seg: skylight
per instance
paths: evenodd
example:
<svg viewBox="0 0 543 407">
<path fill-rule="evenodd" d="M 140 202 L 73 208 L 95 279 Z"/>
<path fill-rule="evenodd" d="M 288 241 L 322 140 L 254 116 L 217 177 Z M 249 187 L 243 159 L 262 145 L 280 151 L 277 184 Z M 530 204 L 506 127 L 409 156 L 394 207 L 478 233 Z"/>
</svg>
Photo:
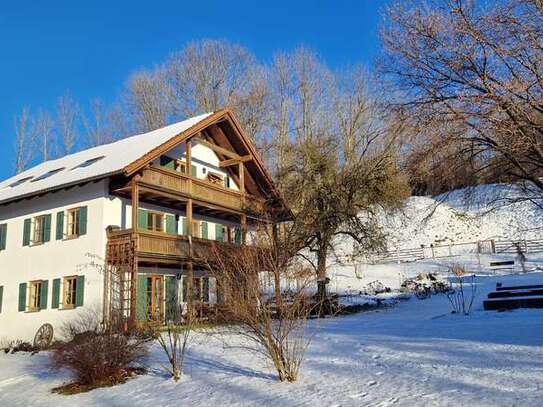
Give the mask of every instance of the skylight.
<svg viewBox="0 0 543 407">
<path fill-rule="evenodd" d="M 30 176 L 29 177 L 21 178 L 8 186 L 12 188 L 24 183 L 33 178 L 34 177 Z"/>
<path fill-rule="evenodd" d="M 42 180 L 48 178 L 53 175 L 65 169 L 65 167 L 61 167 L 56 169 L 48 171 L 48 172 L 32 180 L 31 182 L 34 182 Z"/>
<path fill-rule="evenodd" d="M 79 168 L 83 168 L 88 167 L 101 160 L 106 156 L 98 156 L 100 157 L 95 157 L 87 160 L 73 168 L 71 169 L 73 170 Z"/>
</svg>

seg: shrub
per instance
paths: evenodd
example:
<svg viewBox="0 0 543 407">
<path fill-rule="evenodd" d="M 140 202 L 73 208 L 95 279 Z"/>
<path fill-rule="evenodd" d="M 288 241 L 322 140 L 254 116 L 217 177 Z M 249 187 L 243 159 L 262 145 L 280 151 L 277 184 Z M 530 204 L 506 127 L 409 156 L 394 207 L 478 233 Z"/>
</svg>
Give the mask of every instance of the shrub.
<svg viewBox="0 0 543 407">
<path fill-rule="evenodd" d="M 130 336 L 117 329 L 111 327 L 102 328 L 96 315 L 87 314 L 67 323 L 63 328 L 66 336 L 65 340 L 57 343 L 52 353 L 52 367 L 57 369 L 66 368 L 72 373 L 74 381 L 71 385 L 61 387 L 55 390 L 62 393 L 68 391 L 75 386 L 83 391 L 98 387 L 121 383 L 134 374 L 142 370 L 137 365 L 146 354 L 149 339 Z"/>
<path fill-rule="evenodd" d="M 476 288 L 477 290 L 475 275 L 468 276 L 465 268 L 460 265 L 456 264 L 451 266 L 449 270 L 452 275 L 452 281 L 446 294 L 452 308 L 452 313 L 457 314 L 469 315 L 471 312 L 472 306 L 476 296 Z"/>
<path fill-rule="evenodd" d="M 11 341 L 7 341 L 5 345 L 2 345 L 2 350 L 7 354 L 13 354 L 19 352 L 28 352 L 33 355 L 39 352 L 40 349 L 28 342 L 20 340 L 13 340 Z"/>
</svg>

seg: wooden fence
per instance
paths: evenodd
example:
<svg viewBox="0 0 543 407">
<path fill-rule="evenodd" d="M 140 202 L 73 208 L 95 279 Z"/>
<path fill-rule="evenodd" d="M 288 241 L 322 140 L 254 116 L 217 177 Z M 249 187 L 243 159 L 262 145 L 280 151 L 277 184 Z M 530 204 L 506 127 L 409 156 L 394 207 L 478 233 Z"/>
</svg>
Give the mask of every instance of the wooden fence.
<svg viewBox="0 0 543 407">
<path fill-rule="evenodd" d="M 376 254 L 370 260 L 375 263 L 389 262 L 393 261 L 400 262 L 408 262 L 431 258 L 440 258 L 451 257 L 466 254 L 518 254 L 519 250 L 524 254 L 533 253 L 543 253 L 543 239 L 535 240 L 530 240 L 522 239 L 520 240 L 488 240 L 472 242 L 458 243 L 446 245 L 432 245 L 418 248 L 398 249 Z"/>
</svg>

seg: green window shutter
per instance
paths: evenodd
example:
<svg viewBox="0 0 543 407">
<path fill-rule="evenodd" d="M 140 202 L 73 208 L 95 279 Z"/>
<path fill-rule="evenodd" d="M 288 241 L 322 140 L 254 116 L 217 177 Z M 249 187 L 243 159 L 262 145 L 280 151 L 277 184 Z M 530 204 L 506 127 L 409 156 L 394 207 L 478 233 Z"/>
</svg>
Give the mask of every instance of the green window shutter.
<svg viewBox="0 0 543 407">
<path fill-rule="evenodd" d="M 208 239 L 208 223 L 204 221 L 201 223 L 202 227 L 202 238 L 204 239 Z"/>
<path fill-rule="evenodd" d="M 203 302 L 209 303 L 209 279 L 208 277 L 204 277 L 202 282 L 203 288 Z"/>
<path fill-rule="evenodd" d="M 87 231 L 87 207 L 85 206 L 86 207 L 81 207 L 78 212 L 79 230 L 79 235 L 81 236 L 86 235 Z"/>
<path fill-rule="evenodd" d="M 136 316 L 137 320 L 142 321 L 147 321 L 147 279 L 145 275 L 138 275 L 137 295 L 136 302 Z"/>
<path fill-rule="evenodd" d="M 76 293 L 75 306 L 78 307 L 83 306 L 84 300 L 85 276 L 81 275 L 82 276 L 77 276 L 76 281 Z"/>
<path fill-rule="evenodd" d="M 188 302 L 188 278 L 187 276 L 183 276 L 182 279 L 182 284 L 183 300 L 184 302 Z"/>
<path fill-rule="evenodd" d="M 0 313 L 2 313 L 2 309 L 3 297 L 3 286 L 0 286 Z"/>
<path fill-rule="evenodd" d="M 237 244 L 241 244 L 242 238 L 241 228 L 237 227 L 235 229 L 235 243 Z"/>
<path fill-rule="evenodd" d="M 32 223 L 32 221 L 30 218 L 24 220 L 23 237 L 23 246 L 28 246 L 30 243 L 30 239 Z"/>
<path fill-rule="evenodd" d="M 47 308 L 48 293 L 48 280 L 44 280 L 46 281 L 42 281 L 41 285 L 40 294 L 40 299 L 39 310 L 43 310 Z"/>
<path fill-rule="evenodd" d="M 171 169 L 175 169 L 174 160 L 171 158 L 167 156 L 164 155 L 160 157 L 160 165 L 166 168 Z"/>
<path fill-rule="evenodd" d="M 197 177 L 197 167 L 195 165 L 191 165 L 191 174 L 193 177 Z"/>
<path fill-rule="evenodd" d="M 52 303 L 51 308 L 55 309 L 59 308 L 60 300 L 60 295 L 61 279 L 58 278 L 53 280 L 52 289 Z"/>
<path fill-rule="evenodd" d="M 215 227 L 215 240 L 219 241 L 223 241 L 223 228 L 221 224 L 216 224 Z"/>
<path fill-rule="evenodd" d="M 177 298 L 177 293 L 176 278 L 173 276 L 166 276 L 165 279 L 166 303 L 166 318 L 170 320 L 176 319 L 177 315 L 176 316 Z"/>
<path fill-rule="evenodd" d="M 51 237 L 51 214 L 46 214 L 48 215 L 45 215 L 44 223 L 43 238 L 42 242 L 49 242 Z"/>
<path fill-rule="evenodd" d="M 0 250 L 4 250 L 6 249 L 7 239 L 7 224 L 1 224 L 0 227 Z"/>
<path fill-rule="evenodd" d="M 176 233 L 177 235 L 177 230 L 176 225 L 177 227 L 176 221 L 176 217 L 173 215 L 167 214 L 166 216 L 165 214 L 166 224 L 166 233 L 175 235 Z"/>
<path fill-rule="evenodd" d="M 229 188 L 230 186 L 230 179 L 228 175 L 226 175 L 224 179 L 224 183 L 225 187 Z"/>
<path fill-rule="evenodd" d="M 144 209 L 139 208 L 138 211 L 138 227 L 141 229 L 148 229 L 148 211 Z"/>
<path fill-rule="evenodd" d="M 182 222 L 183 230 L 183 235 L 187 236 L 188 234 L 188 223 L 187 218 L 183 218 Z"/>
<path fill-rule="evenodd" d="M 64 212 L 62 211 L 63 212 L 58 212 L 56 218 L 56 240 L 62 240 L 64 236 Z"/>
<path fill-rule="evenodd" d="M 26 301 L 27 283 L 20 283 L 19 286 L 19 298 L 18 311 L 23 313 L 26 309 Z"/>
</svg>

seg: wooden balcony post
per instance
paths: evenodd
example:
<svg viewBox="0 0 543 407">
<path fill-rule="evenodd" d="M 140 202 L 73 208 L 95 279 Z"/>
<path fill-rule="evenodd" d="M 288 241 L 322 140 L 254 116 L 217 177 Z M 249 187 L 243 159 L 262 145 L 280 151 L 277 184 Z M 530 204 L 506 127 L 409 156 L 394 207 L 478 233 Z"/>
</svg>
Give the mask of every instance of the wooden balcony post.
<svg viewBox="0 0 543 407">
<path fill-rule="evenodd" d="M 192 313 L 194 312 L 193 297 L 193 264 L 192 260 L 193 254 L 192 231 L 192 219 L 193 205 L 192 199 L 188 199 L 186 207 L 187 229 L 187 235 L 189 247 L 188 250 L 187 276 L 188 280 L 187 287 L 188 302 L 187 300 L 188 308 L 188 312 Z"/>
<path fill-rule="evenodd" d="M 190 195 L 192 195 L 193 191 L 192 184 L 192 146 L 191 139 L 190 139 L 186 141 L 186 161 L 187 175 L 189 175 L 189 179 L 188 190 Z"/>
<path fill-rule="evenodd" d="M 138 219 L 139 197 L 139 186 L 138 182 L 140 178 L 139 176 L 135 176 L 132 180 L 131 200 L 132 210 L 132 230 L 136 233 L 138 230 Z"/>
<path fill-rule="evenodd" d="M 245 195 L 245 175 L 244 166 L 243 162 L 240 161 L 238 165 L 239 165 L 238 170 L 239 168 L 239 172 L 240 190 L 241 194 Z"/>
<path fill-rule="evenodd" d="M 130 297 L 129 301 L 130 305 L 129 315 L 130 323 L 132 327 L 135 325 L 137 316 L 136 314 L 137 308 L 137 288 L 138 266 L 138 259 L 135 253 L 134 254 L 131 265 L 130 286 Z M 138 238 L 137 234 L 138 230 L 138 219 L 139 197 L 139 186 L 138 182 L 141 176 L 137 175 L 132 180 L 132 189 L 131 193 L 132 203 L 132 225 L 134 244 L 137 249 L 138 243 Z"/>
</svg>

